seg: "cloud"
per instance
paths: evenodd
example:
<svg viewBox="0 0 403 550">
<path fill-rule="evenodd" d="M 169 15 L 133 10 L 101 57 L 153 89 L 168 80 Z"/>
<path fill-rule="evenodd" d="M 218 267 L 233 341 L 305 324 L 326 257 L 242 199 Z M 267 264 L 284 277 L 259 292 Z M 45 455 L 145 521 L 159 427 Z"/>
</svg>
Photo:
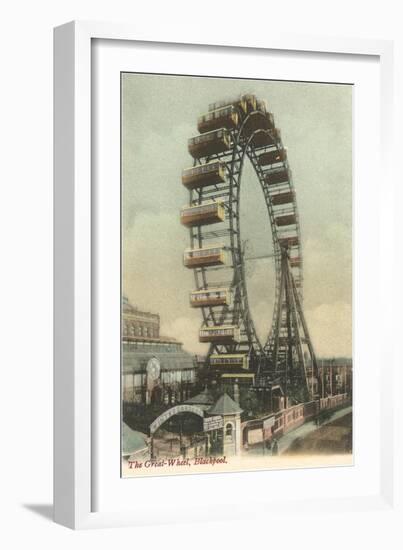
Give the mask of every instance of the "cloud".
<svg viewBox="0 0 403 550">
<path fill-rule="evenodd" d="M 204 355 L 208 352 L 209 345 L 198 342 L 198 336 L 201 323 L 199 319 L 187 317 L 179 317 L 169 324 L 165 322 L 161 326 L 161 332 L 163 335 L 173 337 L 180 341 L 184 344 L 184 349 L 195 354 Z"/>
<path fill-rule="evenodd" d="M 329 304 L 323 304 L 313 309 L 308 309 L 305 314 L 315 351 L 317 356 L 330 357 L 344 356 L 351 357 L 352 351 L 352 309 L 350 304 L 341 302 Z"/>
<path fill-rule="evenodd" d="M 188 232 L 179 224 L 179 210 L 188 201 L 188 193 L 181 183 L 181 170 L 193 163 L 187 151 L 187 139 L 196 133 L 196 118 L 207 109 L 209 103 L 221 98 L 236 96 L 240 92 L 251 91 L 268 100 L 287 147 L 297 195 L 304 255 L 304 305 L 311 334 L 318 354 L 339 355 L 351 353 L 351 87 L 345 86 L 295 83 L 238 81 L 231 79 L 212 79 L 128 75 L 124 77 L 123 98 L 123 287 L 130 300 L 142 309 L 160 314 L 163 332 L 184 342 L 186 348 L 193 353 L 203 353 L 207 347 L 198 342 L 198 333 L 202 320 L 200 311 L 189 308 L 188 296 L 194 285 L 193 273 L 182 266 L 182 252 L 189 244 Z M 269 254 L 272 248 L 266 208 L 256 176 L 246 161 L 241 193 L 241 223 L 243 240 L 248 240 L 251 255 Z M 271 324 L 274 296 L 274 269 L 270 260 L 262 260 L 248 267 L 248 291 L 251 310 L 258 334 L 264 341 Z"/>
</svg>

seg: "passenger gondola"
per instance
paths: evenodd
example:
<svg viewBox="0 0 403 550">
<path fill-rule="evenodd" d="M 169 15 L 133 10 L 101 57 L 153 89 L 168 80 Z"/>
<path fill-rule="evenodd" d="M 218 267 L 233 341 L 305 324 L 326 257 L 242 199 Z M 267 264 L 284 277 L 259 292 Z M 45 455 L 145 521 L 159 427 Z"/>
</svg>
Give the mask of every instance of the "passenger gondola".
<svg viewBox="0 0 403 550">
<path fill-rule="evenodd" d="M 229 132 L 225 127 L 217 130 L 211 131 L 189 139 L 188 144 L 188 151 L 193 157 L 198 159 L 204 157 L 206 157 L 226 151 L 231 148 L 231 137 Z"/>
<path fill-rule="evenodd" d="M 205 202 L 201 204 L 186 207 L 182 208 L 180 218 L 182 225 L 189 227 L 213 224 L 221 222 L 225 220 L 225 209 L 222 201 L 215 201 Z"/>
<path fill-rule="evenodd" d="M 210 366 L 213 368 L 220 368 L 224 369 L 228 368 L 233 369 L 241 369 L 245 370 L 249 369 L 249 359 L 247 354 L 212 354 L 209 358 Z"/>
<path fill-rule="evenodd" d="M 287 204 L 292 203 L 294 200 L 294 192 L 292 191 L 285 191 L 287 192 L 282 192 L 274 194 L 270 196 L 272 205 L 275 206 Z"/>
<path fill-rule="evenodd" d="M 282 226 L 295 225 L 296 223 L 296 217 L 295 213 L 291 214 L 288 214 L 276 217 L 275 220 L 276 225 L 281 227 Z"/>
<path fill-rule="evenodd" d="M 277 168 L 267 171 L 265 174 L 265 181 L 267 185 L 276 185 L 289 182 L 290 176 L 289 170 L 286 168 Z"/>
<path fill-rule="evenodd" d="M 220 344 L 229 344 L 236 343 L 240 341 L 240 330 L 239 326 L 231 325 L 217 325 L 219 326 L 207 327 L 201 327 L 199 334 L 199 341 L 204 342 Z"/>
<path fill-rule="evenodd" d="M 232 304 L 232 291 L 228 288 L 208 288 L 210 289 L 196 291 L 192 291 L 190 295 L 190 305 L 195 308 L 202 307 L 209 307 L 220 306 L 224 305 L 228 306 Z"/>
<path fill-rule="evenodd" d="M 287 159 L 287 153 L 285 149 L 276 149 L 269 151 L 265 152 L 259 155 L 258 160 L 259 165 L 262 166 L 271 165 L 276 163 L 283 162 Z"/>
<path fill-rule="evenodd" d="M 182 184 L 188 189 L 192 189 L 201 188 L 212 185 L 215 185 L 226 182 L 226 171 L 225 164 L 219 161 L 214 161 L 207 163 L 183 170 L 182 175 Z"/>
<path fill-rule="evenodd" d="M 212 245 L 201 248 L 187 249 L 184 253 L 184 266 L 188 268 L 206 267 L 213 266 L 225 265 L 227 258 L 226 250 L 224 245 Z"/>
<path fill-rule="evenodd" d="M 209 112 L 198 119 L 198 130 L 201 134 L 222 128 L 233 129 L 239 124 L 239 115 L 237 110 L 232 104 Z"/>
</svg>

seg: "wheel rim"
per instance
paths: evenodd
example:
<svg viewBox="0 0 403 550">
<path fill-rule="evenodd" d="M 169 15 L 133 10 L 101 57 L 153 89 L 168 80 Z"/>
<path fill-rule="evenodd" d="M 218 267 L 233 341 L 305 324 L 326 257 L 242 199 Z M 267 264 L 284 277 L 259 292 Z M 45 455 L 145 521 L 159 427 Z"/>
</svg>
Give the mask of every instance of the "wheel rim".
<svg viewBox="0 0 403 550">
<path fill-rule="evenodd" d="M 296 197 L 290 168 L 280 132 L 275 126 L 273 115 L 265 110 L 263 103 L 257 101 L 257 107 L 244 114 L 236 101 L 228 104 L 235 108 L 238 115 L 238 122 L 236 126 L 227 130 L 231 141 L 230 149 L 195 157 L 194 167 L 201 166 L 213 161 L 224 163 L 227 176 L 227 182 L 189 190 L 189 205 L 201 205 L 208 201 L 223 200 L 225 207 L 225 222 L 213 231 L 208 224 L 190 228 L 190 249 L 203 248 L 212 238 L 224 243 L 226 248 L 230 251 L 232 276 L 217 278 L 217 273 L 223 271 L 229 267 L 199 267 L 194 269 L 195 286 L 198 291 L 228 286 L 233 292 L 233 306 L 214 307 L 210 305 L 201 308 L 204 328 L 230 324 L 240 327 L 240 342 L 227 344 L 211 343 L 208 354 L 217 353 L 248 353 L 259 369 L 259 364 L 274 365 L 275 342 L 277 333 L 277 354 L 278 350 L 279 304 L 281 273 L 281 248 L 286 240 L 292 276 L 298 287 L 297 292 L 302 303 L 302 258 L 301 235 Z M 267 209 L 274 253 L 275 289 L 273 312 L 269 319 L 265 339 L 260 342 L 250 309 L 245 271 L 245 260 L 242 240 L 240 210 L 242 177 L 245 158 L 248 158 L 259 181 Z M 288 175 L 286 180 L 273 183 L 281 170 Z M 278 155 L 279 161 L 265 163 L 262 160 L 265 154 L 273 160 Z"/>
</svg>

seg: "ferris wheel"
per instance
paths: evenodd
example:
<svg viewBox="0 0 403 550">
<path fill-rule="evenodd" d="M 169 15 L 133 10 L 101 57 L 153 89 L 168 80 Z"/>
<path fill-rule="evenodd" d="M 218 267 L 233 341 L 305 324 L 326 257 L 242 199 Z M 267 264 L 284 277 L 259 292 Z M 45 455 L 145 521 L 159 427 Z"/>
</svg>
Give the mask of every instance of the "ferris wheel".
<svg viewBox="0 0 403 550">
<path fill-rule="evenodd" d="M 252 94 L 246 94 L 235 99 L 210 104 L 207 113 L 199 117 L 197 124 L 199 135 L 188 140 L 188 150 L 194 161 L 192 167 L 182 171 L 182 183 L 189 191 L 189 202 L 181 211 L 181 223 L 189 228 L 190 246 L 184 253 L 184 266 L 194 271 L 195 287 L 190 294 L 190 307 L 201 309 L 202 317 L 199 340 L 210 344 L 208 356 L 210 367 L 226 377 L 249 377 L 254 383 L 265 374 L 277 375 L 303 382 L 312 395 L 316 364 L 316 359 L 303 312 L 302 303 L 303 268 L 300 226 L 295 191 L 286 151 L 272 113 L 268 111 L 265 103 Z M 267 222 L 271 229 L 273 263 L 275 272 L 275 291 L 273 312 L 268 312 L 266 337 L 262 342 L 258 337 L 249 304 L 245 267 L 247 262 L 269 256 L 249 256 L 242 239 L 240 214 L 242 178 L 245 161 L 250 162 L 258 179 L 267 211 Z"/>
</svg>

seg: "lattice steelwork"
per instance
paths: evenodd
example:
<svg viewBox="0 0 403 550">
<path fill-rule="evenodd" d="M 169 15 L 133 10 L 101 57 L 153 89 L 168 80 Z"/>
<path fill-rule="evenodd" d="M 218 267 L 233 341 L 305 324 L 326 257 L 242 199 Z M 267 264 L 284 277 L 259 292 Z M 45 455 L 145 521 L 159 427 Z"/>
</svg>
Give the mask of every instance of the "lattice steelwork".
<svg viewBox="0 0 403 550">
<path fill-rule="evenodd" d="M 313 394 L 313 380 L 316 375 L 316 360 L 302 310 L 302 252 L 298 211 L 292 177 L 280 131 L 276 128 L 273 115 L 267 111 L 265 103 L 249 93 L 231 101 L 220 102 L 209 106 L 209 112 L 198 120 L 199 135 L 189 140 L 188 149 L 194 160 L 193 167 L 183 171 L 182 182 L 189 190 L 189 203 L 182 211 L 181 220 L 190 230 L 190 248 L 185 252 L 184 265 L 194 271 L 195 287 L 191 295 L 190 305 L 201 309 L 203 320 L 200 336 L 201 341 L 210 342 L 209 355 L 247 356 L 249 368 L 255 372 L 255 384 L 264 384 L 267 379 L 278 376 L 286 383 L 302 384 Z M 274 312 L 268 312 L 268 326 L 271 318 L 271 324 L 266 341 L 262 344 L 258 339 L 249 306 L 245 272 L 245 256 L 241 237 L 240 212 L 240 191 L 245 158 L 249 159 L 259 180 L 267 208 L 273 243 L 276 281 Z M 221 297 L 219 288 L 225 290 L 225 300 Z"/>
</svg>

